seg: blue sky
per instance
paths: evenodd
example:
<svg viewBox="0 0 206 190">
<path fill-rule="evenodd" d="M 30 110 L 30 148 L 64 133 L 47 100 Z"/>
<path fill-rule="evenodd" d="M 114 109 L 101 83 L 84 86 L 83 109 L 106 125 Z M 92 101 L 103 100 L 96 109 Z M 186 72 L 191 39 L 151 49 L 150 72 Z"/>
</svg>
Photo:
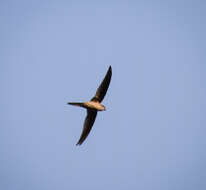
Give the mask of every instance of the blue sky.
<svg viewBox="0 0 206 190">
<path fill-rule="evenodd" d="M 0 89 L 0 189 L 9 190 L 44 190 L 67 189 L 81 190 L 105 189 L 180 190 L 206 190 L 205 144 L 206 108 L 206 59 L 205 52 L 206 46 L 205 1 L 199 1 L 89 1 L 2 1 L 0 3 L 0 21 L 1 25 L 0 36 Z M 87 101 L 92 97 L 110 65 L 112 66 L 113 72 L 111 84 L 103 103 L 108 111 L 99 113 L 91 133 L 82 146 L 75 146 L 79 138 L 86 113 L 85 110 L 66 105 L 67 101 Z"/>
</svg>

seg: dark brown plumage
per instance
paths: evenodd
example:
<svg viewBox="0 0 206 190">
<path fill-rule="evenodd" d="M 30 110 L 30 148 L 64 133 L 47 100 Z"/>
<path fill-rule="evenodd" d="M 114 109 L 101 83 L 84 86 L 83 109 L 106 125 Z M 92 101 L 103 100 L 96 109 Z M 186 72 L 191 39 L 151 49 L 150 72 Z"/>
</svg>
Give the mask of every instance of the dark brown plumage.
<svg viewBox="0 0 206 190">
<path fill-rule="evenodd" d="M 106 75 L 105 76 L 105 77 L 100 85 L 97 90 L 95 96 L 90 100 L 95 101 L 102 102 L 103 98 L 104 100 L 104 96 L 105 96 L 110 83 L 112 74 L 112 70 L 111 65 L 108 70 Z"/>
<path fill-rule="evenodd" d="M 83 107 L 87 109 L 87 115 L 84 122 L 84 126 L 82 132 L 82 133 L 78 142 L 76 145 L 81 145 L 87 137 L 90 132 L 95 120 L 97 113 L 97 111 L 101 111 L 105 110 L 105 108 L 101 103 L 105 96 L 110 83 L 112 74 L 112 70 L 111 66 L 110 66 L 102 82 L 96 92 L 95 96 L 88 102 L 69 102 L 68 104 L 72 105 L 77 106 Z"/>
<path fill-rule="evenodd" d="M 96 110 L 88 109 L 87 110 L 87 115 L 85 119 L 83 128 L 82 133 L 78 142 L 76 145 L 81 145 L 87 137 L 90 132 L 95 120 L 97 113 L 97 111 Z"/>
</svg>

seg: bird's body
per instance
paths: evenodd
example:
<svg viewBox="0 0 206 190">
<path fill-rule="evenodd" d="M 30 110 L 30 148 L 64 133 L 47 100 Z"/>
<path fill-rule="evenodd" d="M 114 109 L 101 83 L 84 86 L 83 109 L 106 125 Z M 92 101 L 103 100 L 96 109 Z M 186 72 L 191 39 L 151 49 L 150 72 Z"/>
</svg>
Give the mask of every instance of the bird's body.
<svg viewBox="0 0 206 190">
<path fill-rule="evenodd" d="M 112 72 L 111 66 L 110 66 L 105 77 L 97 90 L 95 95 L 90 101 L 86 102 L 69 102 L 68 104 L 85 108 L 87 109 L 87 115 L 84 124 L 83 130 L 77 145 L 81 145 L 88 135 L 93 125 L 98 111 L 104 111 L 106 110 L 104 105 L 101 104 L 101 102 L 106 94 L 108 88 L 111 80 Z"/>
<path fill-rule="evenodd" d="M 88 101 L 90 102 L 69 102 L 68 104 L 81 107 L 88 109 L 92 109 L 98 111 L 103 111 L 105 110 L 105 106 L 98 102 L 92 101 Z"/>
</svg>

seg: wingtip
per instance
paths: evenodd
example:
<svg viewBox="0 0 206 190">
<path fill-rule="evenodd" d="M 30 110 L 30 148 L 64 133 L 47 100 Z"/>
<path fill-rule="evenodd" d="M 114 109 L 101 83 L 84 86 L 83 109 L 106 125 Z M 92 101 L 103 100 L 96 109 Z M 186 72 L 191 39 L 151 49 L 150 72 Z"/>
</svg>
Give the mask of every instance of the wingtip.
<svg viewBox="0 0 206 190">
<path fill-rule="evenodd" d="M 112 72 L 112 68 L 110 64 L 108 71 L 111 72 Z"/>
<path fill-rule="evenodd" d="M 77 144 L 76 142 L 76 146 L 79 146 L 83 143 L 78 142 Z"/>
<path fill-rule="evenodd" d="M 76 144 L 76 146 L 80 146 L 83 142 L 83 140 L 82 142 L 80 138 L 79 140 Z"/>
</svg>

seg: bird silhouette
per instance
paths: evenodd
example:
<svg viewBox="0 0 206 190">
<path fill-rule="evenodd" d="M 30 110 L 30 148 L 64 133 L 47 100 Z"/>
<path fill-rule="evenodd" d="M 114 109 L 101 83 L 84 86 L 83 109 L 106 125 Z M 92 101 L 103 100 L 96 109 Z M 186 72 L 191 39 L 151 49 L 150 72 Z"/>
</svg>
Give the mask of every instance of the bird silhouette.
<svg viewBox="0 0 206 190">
<path fill-rule="evenodd" d="M 101 103 L 105 96 L 109 86 L 111 79 L 112 74 L 112 70 L 111 66 L 110 66 L 103 80 L 97 90 L 95 95 L 90 101 L 86 102 L 68 102 L 70 105 L 82 107 L 87 109 L 87 115 L 84 122 L 82 133 L 79 140 L 76 145 L 81 145 L 87 137 L 88 136 L 95 121 L 97 114 L 98 111 L 104 111 L 106 110 L 105 106 L 101 104 Z"/>
</svg>

